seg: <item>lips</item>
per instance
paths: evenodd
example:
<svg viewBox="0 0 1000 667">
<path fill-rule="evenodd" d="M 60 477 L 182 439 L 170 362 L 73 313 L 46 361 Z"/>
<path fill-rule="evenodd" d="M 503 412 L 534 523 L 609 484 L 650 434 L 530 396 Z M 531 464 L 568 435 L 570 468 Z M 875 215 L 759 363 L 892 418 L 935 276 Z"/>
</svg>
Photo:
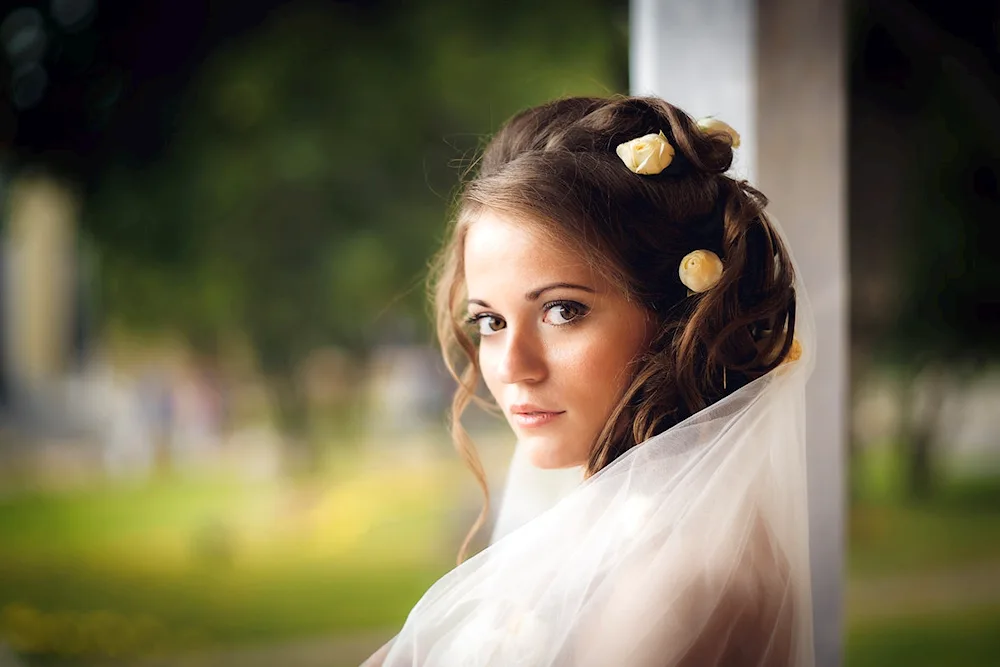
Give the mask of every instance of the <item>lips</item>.
<svg viewBox="0 0 1000 667">
<path fill-rule="evenodd" d="M 517 404 L 511 406 L 510 411 L 513 422 L 519 426 L 526 427 L 536 427 L 549 424 L 558 419 L 566 411 L 550 410 L 531 404 Z"/>
</svg>

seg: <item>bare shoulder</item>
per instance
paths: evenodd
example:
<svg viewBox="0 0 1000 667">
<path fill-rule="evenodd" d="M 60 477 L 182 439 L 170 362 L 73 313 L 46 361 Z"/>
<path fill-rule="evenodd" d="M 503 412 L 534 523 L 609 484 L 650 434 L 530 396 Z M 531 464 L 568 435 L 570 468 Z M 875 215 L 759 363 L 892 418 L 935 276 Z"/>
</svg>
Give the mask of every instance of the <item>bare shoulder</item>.
<svg viewBox="0 0 1000 667">
<path fill-rule="evenodd" d="M 748 534 L 747 539 L 731 558 L 707 563 L 700 574 L 713 584 L 708 587 L 711 607 L 705 611 L 704 624 L 693 634 L 694 640 L 688 652 L 676 665 L 751 665 L 763 667 L 782 667 L 792 664 L 792 635 L 794 628 L 795 598 L 788 559 L 773 540 L 770 532 L 763 522 L 757 521 Z"/>
<path fill-rule="evenodd" d="M 654 667 L 711 667 L 719 665 L 782 667 L 790 664 L 795 597 L 792 591 L 789 564 L 764 523 L 759 520 L 726 545 L 708 549 L 698 535 L 684 540 L 678 539 L 669 547 L 630 565 L 626 574 L 616 581 L 595 631 L 606 642 L 608 629 L 614 627 L 618 654 L 602 656 L 606 659 L 628 657 L 627 664 Z"/>
</svg>

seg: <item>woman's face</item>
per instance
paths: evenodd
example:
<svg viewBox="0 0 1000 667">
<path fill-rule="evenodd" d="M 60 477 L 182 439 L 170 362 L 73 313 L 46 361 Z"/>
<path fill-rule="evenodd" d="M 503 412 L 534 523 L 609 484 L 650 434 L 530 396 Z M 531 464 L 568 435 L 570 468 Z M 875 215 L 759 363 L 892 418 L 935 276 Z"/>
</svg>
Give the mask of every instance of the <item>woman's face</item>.
<svg viewBox="0 0 1000 667">
<path fill-rule="evenodd" d="M 468 228 L 464 254 L 470 324 L 480 333 L 479 358 L 485 382 L 523 446 L 527 446 L 531 461 L 540 468 L 554 468 L 584 465 L 595 442 L 631 378 L 631 362 L 648 343 L 652 327 L 644 309 L 626 300 L 625 295 L 599 276 L 580 256 L 511 218 L 488 209 Z"/>
</svg>

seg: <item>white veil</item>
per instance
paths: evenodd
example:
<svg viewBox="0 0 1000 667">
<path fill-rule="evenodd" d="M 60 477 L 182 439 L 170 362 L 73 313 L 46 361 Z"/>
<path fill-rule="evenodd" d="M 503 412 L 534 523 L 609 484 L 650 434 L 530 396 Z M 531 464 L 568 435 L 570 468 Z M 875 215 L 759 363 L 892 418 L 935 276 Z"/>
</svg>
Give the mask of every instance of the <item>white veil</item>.
<svg viewBox="0 0 1000 667">
<path fill-rule="evenodd" d="M 582 466 L 578 467 L 558 469 L 541 469 L 536 467 L 529 461 L 527 448 L 517 442 L 508 468 L 506 482 L 501 496 L 495 521 L 490 540 L 491 545 L 552 507 L 559 501 L 578 487 L 584 479 L 584 470 Z"/>
<path fill-rule="evenodd" d="M 634 448 L 581 484 L 579 470 L 562 472 L 577 479 L 565 492 L 557 486 L 550 496 L 538 495 L 544 472 L 534 476 L 515 453 L 492 545 L 443 577 L 417 603 L 397 637 L 366 662 L 364 667 L 446 667 L 507 666 L 556 667 L 781 666 L 810 667 L 814 664 L 809 561 L 805 431 L 805 385 L 814 365 L 815 333 L 811 309 L 801 279 L 797 282 L 796 338 L 801 346 L 801 357 L 744 386 L 726 398 Z"/>
</svg>

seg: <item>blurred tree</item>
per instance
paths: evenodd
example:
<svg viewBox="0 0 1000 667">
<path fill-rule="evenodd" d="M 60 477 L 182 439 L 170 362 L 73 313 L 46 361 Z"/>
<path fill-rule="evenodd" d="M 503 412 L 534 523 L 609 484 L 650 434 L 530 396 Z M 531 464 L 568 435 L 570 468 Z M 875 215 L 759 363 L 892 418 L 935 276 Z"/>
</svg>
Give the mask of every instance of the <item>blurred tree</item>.
<svg viewBox="0 0 1000 667">
<path fill-rule="evenodd" d="M 348 5 L 295 3 L 277 9 L 260 28 L 223 45 L 207 58 L 181 99 L 175 132 L 162 160 L 140 170 L 117 165 L 101 179 L 91 206 L 92 231 L 102 244 L 108 308 L 131 327 L 178 327 L 199 347 L 211 349 L 221 337 L 240 331 L 251 341 L 274 394 L 281 426 L 292 443 L 308 443 L 308 413 L 297 375 L 298 364 L 317 346 L 335 344 L 360 352 L 401 330 L 424 329 L 423 269 L 442 235 L 451 192 L 463 167 L 495 125 L 521 107 L 566 94 L 606 94 L 624 90 L 627 58 L 624 3 L 486 3 L 410 5 L 389 13 Z"/>
<path fill-rule="evenodd" d="M 878 43 L 878 56 L 870 59 L 869 93 L 875 87 L 881 104 L 895 108 L 895 129 L 904 140 L 885 159 L 903 172 L 897 183 L 901 190 L 900 226 L 889 236 L 867 227 L 853 230 L 862 245 L 880 239 L 893 247 L 877 247 L 859 267 L 862 280 L 875 276 L 886 267 L 876 265 L 888 261 L 895 276 L 894 301 L 884 309 L 888 316 L 854 344 L 870 344 L 880 357 L 897 369 L 902 415 L 899 439 L 907 461 L 910 496 L 922 499 L 932 492 L 936 440 L 941 432 L 941 409 L 945 393 L 963 385 L 970 375 L 987 368 L 1000 357 L 1000 198 L 1000 130 L 995 121 L 1000 115 L 1000 48 L 989 36 L 990 8 L 983 6 L 979 14 L 946 12 L 943 7 L 919 7 L 897 0 L 873 0 L 863 3 L 871 12 L 860 16 L 870 45 Z M 884 227 L 886 221 L 861 219 Z M 876 192 L 876 196 L 891 197 L 893 192 Z"/>
<path fill-rule="evenodd" d="M 980 127 L 972 113 L 956 102 L 951 86 L 938 80 L 916 127 L 924 131 L 918 141 L 922 144 L 912 168 L 911 231 L 904 239 L 900 316 L 891 332 L 895 357 L 901 361 L 904 408 L 900 441 L 907 450 L 909 490 L 913 498 L 926 498 L 933 489 L 936 439 L 945 436 L 940 413 L 947 393 L 967 384 L 973 374 L 986 370 L 1000 355 L 1000 199 L 997 195 L 997 176 L 1000 172 L 1000 150 L 990 156 L 986 128 Z M 914 392 L 919 382 L 926 392 L 920 401 Z"/>
</svg>

